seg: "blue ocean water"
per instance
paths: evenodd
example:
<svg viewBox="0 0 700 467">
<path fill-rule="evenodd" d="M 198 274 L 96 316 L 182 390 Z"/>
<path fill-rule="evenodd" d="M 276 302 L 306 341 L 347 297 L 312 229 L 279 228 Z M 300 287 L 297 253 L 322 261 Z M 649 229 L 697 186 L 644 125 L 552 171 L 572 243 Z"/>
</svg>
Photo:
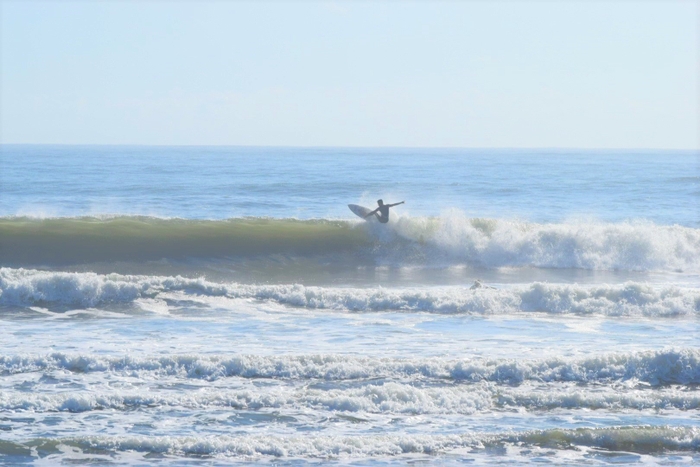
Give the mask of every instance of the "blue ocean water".
<svg viewBox="0 0 700 467">
<path fill-rule="evenodd" d="M 5 332 L 0 347 L 0 464 L 228 464 L 249 462 L 294 465 L 322 463 L 373 465 L 400 464 L 648 464 L 685 465 L 700 462 L 700 157 L 697 152 L 633 151 L 70 146 L 1 146 L 0 150 L 0 319 Z M 388 225 L 360 220 L 346 208 L 349 203 L 373 207 L 378 199 L 405 204 L 392 209 Z"/>
<path fill-rule="evenodd" d="M 613 222 L 639 218 L 666 225 L 700 226 L 700 162 L 696 151 L 629 151 L 406 149 L 266 148 L 225 147 L 3 146 L 1 216 L 48 216 L 135 215 L 197 219 L 221 219 L 245 217 L 349 219 L 348 202 L 375 206 L 377 198 L 408 201 L 400 211 L 408 215 L 437 216 L 448 209 L 459 209 L 470 217 L 523 219 L 538 222 L 557 222 L 579 216 Z"/>
</svg>

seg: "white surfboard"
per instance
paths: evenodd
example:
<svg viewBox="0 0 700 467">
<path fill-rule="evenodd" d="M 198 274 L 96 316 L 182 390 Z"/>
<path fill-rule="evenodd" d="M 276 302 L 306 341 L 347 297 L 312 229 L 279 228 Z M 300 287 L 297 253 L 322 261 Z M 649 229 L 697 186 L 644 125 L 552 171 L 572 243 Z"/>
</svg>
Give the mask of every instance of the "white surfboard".
<svg viewBox="0 0 700 467">
<path fill-rule="evenodd" d="M 348 206 L 351 211 L 359 217 L 360 217 L 368 221 L 376 218 L 375 216 L 367 217 L 366 216 L 374 210 L 365 207 L 354 204 L 349 204 Z"/>
</svg>

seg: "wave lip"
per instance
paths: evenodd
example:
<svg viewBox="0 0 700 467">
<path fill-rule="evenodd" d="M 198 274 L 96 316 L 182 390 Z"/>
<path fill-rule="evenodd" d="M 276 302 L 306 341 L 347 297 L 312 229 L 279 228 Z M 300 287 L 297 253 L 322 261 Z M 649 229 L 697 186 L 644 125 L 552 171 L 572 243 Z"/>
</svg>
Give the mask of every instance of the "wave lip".
<svg viewBox="0 0 700 467">
<path fill-rule="evenodd" d="M 136 304 L 138 300 L 156 298 L 172 293 L 183 293 L 191 297 L 224 297 L 232 299 L 270 301 L 290 306 L 311 309 L 366 312 L 385 311 L 429 312 L 433 313 L 500 314 L 527 312 L 539 312 L 553 314 L 672 317 L 700 315 L 700 288 L 654 287 L 643 283 L 628 282 L 624 284 L 587 286 L 563 284 L 533 283 L 526 286 L 514 286 L 502 289 L 454 287 L 405 289 L 317 287 L 296 284 L 282 285 L 250 285 L 234 283 L 216 283 L 201 278 L 193 279 L 180 277 L 54 272 L 20 269 L 0 268 L 0 305 L 22 306 L 73 307 L 83 308 L 119 304 Z"/>
<path fill-rule="evenodd" d="M 607 383 L 618 381 L 640 381 L 652 386 L 700 384 L 700 350 L 692 349 L 605 354 L 586 358 L 554 358 L 538 360 L 488 359 L 481 358 L 449 361 L 432 358 L 411 360 L 405 359 L 358 357 L 340 355 L 266 356 L 242 355 L 233 357 L 185 355 L 158 358 L 104 357 L 58 353 L 37 355 L 0 356 L 0 374 L 6 375 L 59 369 L 74 372 L 108 372 L 175 376 L 187 379 L 213 380 L 230 377 L 291 379 L 298 380 L 313 379 L 334 381 L 392 377 L 400 378 L 432 379 L 471 382 L 489 381 L 499 384 L 517 385 L 527 381 L 546 382 Z"/>
</svg>

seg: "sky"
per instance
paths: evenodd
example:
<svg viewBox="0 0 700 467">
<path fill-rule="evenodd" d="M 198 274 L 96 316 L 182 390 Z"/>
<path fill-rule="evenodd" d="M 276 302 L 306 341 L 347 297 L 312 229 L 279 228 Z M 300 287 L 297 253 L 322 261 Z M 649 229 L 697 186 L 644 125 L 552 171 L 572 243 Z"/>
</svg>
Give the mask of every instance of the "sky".
<svg viewBox="0 0 700 467">
<path fill-rule="evenodd" d="M 0 143 L 101 144 L 424 147 L 700 149 L 700 0 L 644 1 L 349 1 L 345 2 L 143 1 L 34 1 L 0 0 Z"/>
</svg>

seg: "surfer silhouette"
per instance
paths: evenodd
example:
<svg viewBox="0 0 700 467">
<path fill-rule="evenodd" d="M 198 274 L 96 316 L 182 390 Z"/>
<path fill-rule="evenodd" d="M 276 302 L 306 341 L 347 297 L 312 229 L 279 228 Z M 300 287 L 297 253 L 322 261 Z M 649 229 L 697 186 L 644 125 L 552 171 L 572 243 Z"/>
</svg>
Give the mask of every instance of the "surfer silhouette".
<svg viewBox="0 0 700 467">
<path fill-rule="evenodd" d="M 380 223 L 388 223 L 389 219 L 389 208 L 402 204 L 404 204 L 404 200 L 398 203 L 392 204 L 384 204 L 382 199 L 377 200 L 379 207 L 373 211 L 364 216 L 366 218 L 372 216 L 370 215 L 375 215 Z"/>
</svg>

